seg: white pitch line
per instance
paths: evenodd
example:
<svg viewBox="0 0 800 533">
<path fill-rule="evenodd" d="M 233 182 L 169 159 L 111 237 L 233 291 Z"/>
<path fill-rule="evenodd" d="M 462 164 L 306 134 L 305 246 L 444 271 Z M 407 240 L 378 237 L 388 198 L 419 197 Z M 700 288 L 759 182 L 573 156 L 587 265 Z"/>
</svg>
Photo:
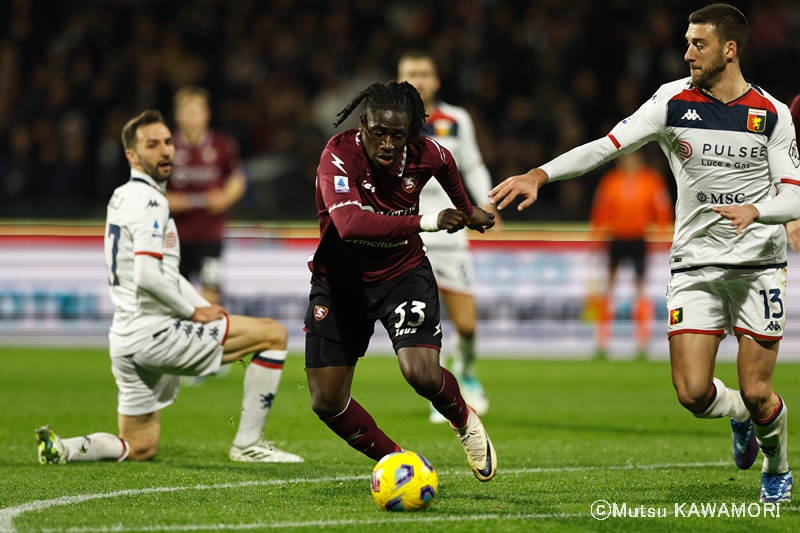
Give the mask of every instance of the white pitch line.
<svg viewBox="0 0 800 533">
<path fill-rule="evenodd" d="M 368 525 L 387 524 L 482 521 L 495 520 L 530 520 L 587 517 L 589 514 L 573 513 L 559 513 L 555 514 L 507 514 L 457 515 L 428 515 L 424 514 L 392 516 L 370 519 L 352 519 L 282 522 L 265 523 L 261 522 L 246 524 L 207 524 L 130 527 L 123 526 L 70 528 L 66 529 L 40 529 L 39 533 L 123 533 L 133 531 L 153 532 L 166 531 L 218 531 L 264 529 L 284 529 L 306 527 L 364 526 Z"/>
<path fill-rule="evenodd" d="M 139 489 L 129 489 L 110 492 L 71 496 L 65 496 L 53 499 L 32 501 L 21 505 L 0 509 L 0 533 L 15 533 L 16 529 L 13 524 L 13 520 L 20 515 L 30 511 L 39 511 L 52 507 L 71 505 L 92 500 L 114 498 L 122 496 L 131 496 L 154 493 L 166 493 L 190 490 L 215 490 L 256 486 L 263 486 L 308 483 L 343 482 L 369 479 L 368 475 L 354 475 L 350 476 L 321 477 L 317 478 L 297 478 L 280 480 L 247 481 L 232 483 L 170 487 L 158 487 Z M 728 462 L 710 462 L 708 463 L 687 463 L 640 465 L 595 466 L 573 467 L 531 468 L 501 470 L 501 474 L 543 473 L 608 470 L 646 470 L 680 468 L 694 468 L 727 466 Z M 465 471 L 451 472 L 443 471 L 440 475 L 467 474 Z"/>
</svg>

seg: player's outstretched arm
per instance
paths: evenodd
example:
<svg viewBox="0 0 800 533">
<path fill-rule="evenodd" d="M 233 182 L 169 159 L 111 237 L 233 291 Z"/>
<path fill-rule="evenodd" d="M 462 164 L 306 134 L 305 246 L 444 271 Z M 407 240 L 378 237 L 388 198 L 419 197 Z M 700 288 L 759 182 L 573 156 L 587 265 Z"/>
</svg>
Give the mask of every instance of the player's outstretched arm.
<svg viewBox="0 0 800 533">
<path fill-rule="evenodd" d="M 485 230 L 494 227 L 495 223 L 495 214 L 487 211 L 475 205 L 473 213 L 467 220 L 466 225 L 469 229 L 478 231 L 485 234 Z"/>
<path fill-rule="evenodd" d="M 533 204 L 538 197 L 538 189 L 547 182 L 549 178 L 546 172 L 538 168 L 531 170 L 525 174 L 510 177 L 492 189 L 489 193 L 490 202 L 496 205 L 498 210 L 501 210 L 507 206 L 518 196 L 522 195 L 524 199 L 517 208 L 519 212 Z"/>
</svg>

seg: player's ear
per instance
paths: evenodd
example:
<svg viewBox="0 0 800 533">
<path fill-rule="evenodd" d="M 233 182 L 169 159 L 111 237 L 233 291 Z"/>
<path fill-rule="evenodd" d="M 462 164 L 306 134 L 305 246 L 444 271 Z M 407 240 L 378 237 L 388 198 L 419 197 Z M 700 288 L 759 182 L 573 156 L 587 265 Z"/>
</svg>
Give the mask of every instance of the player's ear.
<svg viewBox="0 0 800 533">
<path fill-rule="evenodd" d="M 365 114 L 366 113 L 362 112 L 360 113 L 359 128 L 362 133 L 365 131 L 366 127 L 366 119 Z"/>
<path fill-rule="evenodd" d="M 139 164 L 139 159 L 137 155 L 134 150 L 130 149 L 126 149 L 128 150 L 125 150 L 125 155 L 130 164 Z"/>
<path fill-rule="evenodd" d="M 724 51 L 726 59 L 730 62 L 736 57 L 737 53 L 737 49 L 736 42 L 731 40 L 725 43 Z"/>
</svg>

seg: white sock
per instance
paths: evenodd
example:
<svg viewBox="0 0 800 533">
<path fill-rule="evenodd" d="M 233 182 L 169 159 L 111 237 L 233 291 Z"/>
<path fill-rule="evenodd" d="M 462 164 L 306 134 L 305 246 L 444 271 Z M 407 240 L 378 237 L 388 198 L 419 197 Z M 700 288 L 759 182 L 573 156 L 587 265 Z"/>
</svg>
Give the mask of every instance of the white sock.
<svg viewBox="0 0 800 533">
<path fill-rule="evenodd" d="M 454 346 L 453 353 L 453 373 L 459 378 L 466 376 L 470 376 L 474 375 L 474 371 L 473 367 L 475 359 L 475 341 L 474 337 L 468 339 L 460 336 L 457 331 L 453 333 L 452 341 Z"/>
<path fill-rule="evenodd" d="M 129 450 L 129 446 L 127 442 L 113 434 L 100 432 L 91 434 L 87 436 L 76 437 L 61 439 L 68 462 L 90 462 L 108 460 L 119 462 L 123 461 L 127 457 Z"/>
<path fill-rule="evenodd" d="M 770 417 L 766 424 L 755 422 L 754 427 L 755 433 L 764 458 L 761 471 L 771 473 L 786 473 L 789 469 L 787 458 L 787 407 L 779 396 L 779 403 L 776 414 Z"/>
<path fill-rule="evenodd" d="M 243 447 L 251 445 L 262 439 L 264 427 L 273 401 L 277 392 L 285 360 L 288 352 L 284 350 L 269 350 L 255 354 L 245 373 L 244 382 L 244 391 L 240 423 L 234 441 L 234 446 Z"/>
<path fill-rule="evenodd" d="M 713 383 L 716 390 L 716 394 L 714 399 L 709 406 L 703 413 L 694 415 L 698 418 L 707 418 L 711 419 L 726 416 L 734 419 L 740 422 L 746 421 L 750 415 L 741 397 L 739 391 L 728 388 L 721 380 L 713 377 Z"/>
</svg>

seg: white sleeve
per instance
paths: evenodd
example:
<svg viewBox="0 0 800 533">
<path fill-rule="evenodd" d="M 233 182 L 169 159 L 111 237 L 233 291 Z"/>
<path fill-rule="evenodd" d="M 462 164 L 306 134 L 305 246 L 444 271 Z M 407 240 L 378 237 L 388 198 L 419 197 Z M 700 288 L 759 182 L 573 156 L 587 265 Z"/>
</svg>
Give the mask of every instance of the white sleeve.
<svg viewBox="0 0 800 533">
<path fill-rule="evenodd" d="M 178 283 L 178 288 L 180 293 L 193 305 L 197 308 L 210 306 L 211 304 L 200 295 L 195 288 L 186 278 L 179 274 Z"/>
<path fill-rule="evenodd" d="M 611 160 L 624 153 L 629 155 L 648 142 L 658 139 L 663 133 L 666 122 L 666 103 L 669 99 L 667 92 L 660 89 L 631 116 L 619 122 L 606 137 L 585 144 L 571 150 L 540 167 L 549 177 L 549 181 L 555 181 L 577 177 Z"/>
<path fill-rule="evenodd" d="M 479 148 L 477 144 L 473 122 L 467 111 L 462 110 L 459 126 L 460 144 L 458 154 L 453 154 L 466 187 L 472 197 L 482 205 L 488 204 L 485 200 L 492 188 L 492 183 L 490 175 L 485 165 Z"/>
<path fill-rule="evenodd" d="M 778 120 L 767 146 L 767 156 L 770 174 L 773 183 L 793 183 L 800 186 L 800 159 L 792 116 L 788 108 L 780 103 L 777 107 Z"/>
<path fill-rule="evenodd" d="M 778 193 L 775 197 L 768 201 L 752 204 L 758 209 L 759 213 L 757 221 L 764 224 L 781 224 L 795 220 L 800 219 L 800 186 L 794 184 L 784 183 L 777 184 Z"/>
<path fill-rule="evenodd" d="M 548 182 L 573 178 L 584 174 L 604 163 L 617 157 L 622 154 L 613 143 L 609 137 L 604 137 L 574 148 L 540 167 L 548 176 Z"/>
<path fill-rule="evenodd" d="M 180 318 L 188 318 L 194 313 L 195 307 L 180 292 L 177 286 L 169 282 L 162 272 L 160 259 L 147 254 L 136 254 L 134 258 L 134 282 L 137 287 L 147 292 L 156 300 L 174 311 Z"/>
</svg>

